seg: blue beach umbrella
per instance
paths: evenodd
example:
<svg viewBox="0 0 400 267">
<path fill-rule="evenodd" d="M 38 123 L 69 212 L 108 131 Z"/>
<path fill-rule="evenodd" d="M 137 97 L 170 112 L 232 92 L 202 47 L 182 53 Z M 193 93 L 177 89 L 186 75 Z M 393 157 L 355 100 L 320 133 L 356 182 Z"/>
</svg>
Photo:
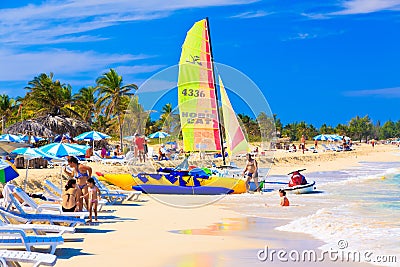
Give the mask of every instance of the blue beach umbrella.
<svg viewBox="0 0 400 267">
<path fill-rule="evenodd" d="M 71 136 L 70 138 L 69 134 L 64 134 L 60 135 L 57 135 L 54 140 L 54 142 L 61 142 L 63 138 L 68 139 L 66 140 L 71 140 Z"/>
<path fill-rule="evenodd" d="M 94 131 L 89 131 L 91 132 L 86 132 L 79 135 L 74 138 L 76 140 L 101 140 L 109 138 L 111 138 L 110 136 L 100 132 Z"/>
<path fill-rule="evenodd" d="M 74 156 L 82 155 L 86 154 L 87 146 L 82 146 L 73 144 L 65 143 L 52 143 L 47 145 L 46 145 L 39 148 L 41 150 L 40 151 L 53 157 L 57 157 Z"/>
<path fill-rule="evenodd" d="M 36 136 L 22 135 L 20 136 L 19 136 L 24 142 L 28 142 L 30 141 L 32 143 L 36 143 L 36 142 L 44 140 L 44 138 L 38 137 Z"/>
<path fill-rule="evenodd" d="M 156 138 L 164 138 L 170 136 L 169 134 L 161 131 L 160 131 L 153 133 L 148 136 L 148 137 L 153 139 Z"/>
<path fill-rule="evenodd" d="M 11 152 L 13 154 L 22 155 L 26 160 L 27 158 L 26 175 L 24 185 L 24 190 L 26 190 L 27 181 L 29 165 L 29 161 L 32 159 L 39 158 L 44 158 L 47 160 L 54 158 L 47 155 L 45 154 L 38 149 L 36 148 L 25 147 L 21 147 L 16 149 Z"/>
<path fill-rule="evenodd" d="M 327 141 L 332 139 L 331 136 L 332 135 L 325 134 L 321 134 L 319 135 L 318 135 L 312 138 L 315 140 L 320 141 Z"/>
<path fill-rule="evenodd" d="M 4 134 L 0 135 L 0 141 L 16 142 L 20 143 L 18 142 L 23 142 L 23 141 L 19 136 L 11 134 Z"/>
<path fill-rule="evenodd" d="M 52 143 L 47 145 L 46 145 L 39 148 L 40 151 L 45 154 L 49 155 L 53 157 L 61 157 L 72 156 L 85 155 L 87 148 L 87 146 L 83 146 L 75 144 L 63 143 Z M 62 187 L 62 173 L 61 174 L 60 172 L 61 179 L 60 183 Z M 61 172 L 62 172 L 62 168 L 61 167 Z"/>
<path fill-rule="evenodd" d="M 160 131 L 153 133 L 148 136 L 149 138 L 153 139 L 157 138 L 159 139 L 159 143 L 161 142 L 160 140 L 166 137 L 170 136 L 168 133 Z"/>
<path fill-rule="evenodd" d="M 2 159 L 0 159 L 0 182 L 2 183 L 6 183 L 14 179 L 19 176 L 18 172 L 16 170 L 9 162 Z"/>
<path fill-rule="evenodd" d="M 94 152 L 94 141 L 96 141 L 111 138 L 110 136 L 100 132 L 94 131 L 88 131 L 90 132 L 86 132 L 79 135 L 74 138 L 76 140 L 88 140 L 92 141 L 93 150 Z"/>
</svg>

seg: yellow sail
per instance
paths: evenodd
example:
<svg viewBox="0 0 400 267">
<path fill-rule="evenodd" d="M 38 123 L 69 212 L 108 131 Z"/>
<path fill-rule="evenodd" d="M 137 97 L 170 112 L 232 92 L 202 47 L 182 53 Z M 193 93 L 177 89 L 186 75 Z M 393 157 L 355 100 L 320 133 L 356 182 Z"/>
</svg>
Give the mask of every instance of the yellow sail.
<svg viewBox="0 0 400 267">
<path fill-rule="evenodd" d="M 206 18 L 195 23 L 193 27 L 188 31 L 182 49 L 179 65 L 178 88 L 178 99 L 184 149 L 186 151 L 221 151 L 221 144 L 217 104 L 215 92 L 215 85 L 208 27 Z"/>
<path fill-rule="evenodd" d="M 233 109 L 225 89 L 220 76 L 219 77 L 219 83 L 221 99 L 223 116 L 225 132 L 225 136 L 227 145 L 228 154 L 232 156 L 233 155 L 241 153 L 245 153 L 249 151 L 249 146 L 244 134 L 241 128 L 236 115 Z"/>
</svg>

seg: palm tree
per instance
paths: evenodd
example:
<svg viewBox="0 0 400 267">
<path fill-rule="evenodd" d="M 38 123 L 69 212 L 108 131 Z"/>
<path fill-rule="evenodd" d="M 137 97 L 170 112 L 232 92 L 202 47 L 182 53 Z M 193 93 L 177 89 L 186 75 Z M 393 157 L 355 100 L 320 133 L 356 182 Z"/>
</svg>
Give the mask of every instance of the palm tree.
<svg viewBox="0 0 400 267">
<path fill-rule="evenodd" d="M 15 106 L 15 100 L 11 98 L 11 100 L 8 95 L 4 94 L 2 95 L 0 95 L 0 110 L 2 125 L 2 130 L 3 132 L 5 127 L 7 120 L 8 122 L 9 117 L 11 114 Z"/>
<path fill-rule="evenodd" d="M 86 88 L 85 87 L 80 89 L 79 93 L 78 93 L 73 96 L 74 106 L 76 107 L 76 111 L 84 121 L 90 123 L 88 124 L 92 124 L 92 118 L 93 116 L 96 112 L 96 104 L 97 100 L 96 93 L 97 92 L 96 88 L 90 86 Z"/>
<path fill-rule="evenodd" d="M 77 113 L 73 110 L 71 106 L 72 102 L 72 87 L 68 84 L 62 84 L 59 80 L 53 81 L 54 75 L 52 72 L 49 76 L 43 73 L 38 76 L 28 83 L 28 85 L 25 89 L 29 90 L 25 97 L 26 106 L 30 109 L 35 111 L 35 115 L 47 114 L 58 115 L 62 113 L 70 115 L 72 114 L 77 115 Z"/>
<path fill-rule="evenodd" d="M 123 97 L 135 94 L 130 92 L 132 89 L 137 90 L 139 86 L 132 84 L 122 85 L 122 76 L 119 76 L 114 69 L 110 69 L 110 71 L 104 74 L 96 79 L 97 87 L 99 90 L 100 96 L 97 103 L 104 111 L 105 115 L 107 119 L 111 119 L 116 117 L 118 122 L 120 139 L 120 145 L 122 149 L 122 114 L 125 109 L 122 104 L 124 104 Z"/>
</svg>

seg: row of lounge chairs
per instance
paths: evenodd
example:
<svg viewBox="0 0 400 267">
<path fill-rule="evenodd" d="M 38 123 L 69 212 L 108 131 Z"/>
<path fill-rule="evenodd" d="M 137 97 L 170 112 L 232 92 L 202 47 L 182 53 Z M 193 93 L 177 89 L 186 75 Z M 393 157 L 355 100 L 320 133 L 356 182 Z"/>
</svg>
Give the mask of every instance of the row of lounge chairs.
<svg viewBox="0 0 400 267">
<path fill-rule="evenodd" d="M 0 211 L 0 247 L 24 247 L 25 251 L 0 249 L 0 266 L 19 266 L 19 263 L 30 263 L 34 266 L 46 265 L 51 266 L 55 265 L 57 258 L 54 254 L 56 250 L 57 246 L 64 243 L 63 234 L 74 234 L 76 226 L 85 224 L 85 219 L 88 215 L 88 212 L 63 212 L 60 204 L 38 204 L 27 194 L 22 189 L 15 187 L 12 192 L 3 193 L 4 197 Z M 96 178 L 96 183 L 102 193 L 105 205 L 118 204 L 128 200 L 137 200 L 141 192 L 130 191 L 110 190 Z M 45 185 L 49 192 L 53 193 L 53 199 L 57 201 L 61 199 L 61 194 L 57 195 L 54 189 L 60 189 L 49 181 L 46 181 Z M 32 252 L 32 248 L 43 248 L 48 248 L 49 253 Z"/>
</svg>

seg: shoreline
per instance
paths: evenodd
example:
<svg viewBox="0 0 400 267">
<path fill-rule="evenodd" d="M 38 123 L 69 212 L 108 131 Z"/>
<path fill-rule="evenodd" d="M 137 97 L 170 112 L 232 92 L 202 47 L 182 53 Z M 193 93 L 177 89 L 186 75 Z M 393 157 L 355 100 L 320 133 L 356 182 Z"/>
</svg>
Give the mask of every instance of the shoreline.
<svg viewBox="0 0 400 267">
<path fill-rule="evenodd" d="M 179 263 L 193 263 L 193 266 L 214 266 L 218 263 L 234 266 L 233 261 L 245 261 L 254 260 L 251 264 L 258 266 L 273 263 L 258 261 L 256 252 L 267 245 L 271 248 L 303 249 L 307 248 L 316 250 L 326 243 L 306 233 L 283 232 L 274 228 L 287 224 L 291 219 L 254 217 L 234 211 L 234 203 L 223 199 L 211 204 L 196 208 L 178 208 L 163 204 L 149 196 L 141 195 L 141 202 L 128 202 L 121 205 L 104 207 L 110 212 L 99 212 L 99 225 L 79 226 L 76 233 L 65 236 L 66 242 L 57 248 L 56 254 L 58 258 L 56 266 L 67 266 L 71 264 L 79 266 L 87 265 L 126 265 L 130 263 L 140 266 L 175 266 Z M 348 154 L 348 152 L 322 152 L 315 155 L 310 153 L 302 155 L 284 152 L 276 153 L 276 158 L 268 175 L 285 174 L 297 165 L 307 168 L 307 172 L 313 172 L 333 170 L 341 170 L 359 166 L 359 162 L 367 161 L 382 162 L 399 161 L 398 148 L 383 145 L 374 151 L 366 147 Z M 59 182 L 60 166 L 53 169 L 28 170 L 29 190 L 34 191 L 40 189 L 45 177 Z M 96 163 L 88 163 L 98 171 L 106 171 L 115 172 L 128 171 L 127 167 L 107 166 Z M 261 206 L 263 195 L 259 195 L 261 200 L 247 199 L 246 194 L 229 196 L 241 201 L 252 201 Z M 323 266 L 344 266 L 344 264 L 333 262 L 322 262 Z M 197 255 L 204 255 L 208 261 L 199 263 Z M 19 183 L 25 179 L 25 170 L 20 171 Z M 171 198 L 188 201 L 181 196 L 171 194 Z M 275 215 L 281 211 L 279 206 L 270 210 Z M 366 263 L 350 263 L 354 266 L 372 266 Z M 307 262 L 299 266 L 307 266 L 311 264 Z M 192 198 L 201 199 L 200 195 Z M 227 260 L 221 262 L 221 258 Z"/>
</svg>

